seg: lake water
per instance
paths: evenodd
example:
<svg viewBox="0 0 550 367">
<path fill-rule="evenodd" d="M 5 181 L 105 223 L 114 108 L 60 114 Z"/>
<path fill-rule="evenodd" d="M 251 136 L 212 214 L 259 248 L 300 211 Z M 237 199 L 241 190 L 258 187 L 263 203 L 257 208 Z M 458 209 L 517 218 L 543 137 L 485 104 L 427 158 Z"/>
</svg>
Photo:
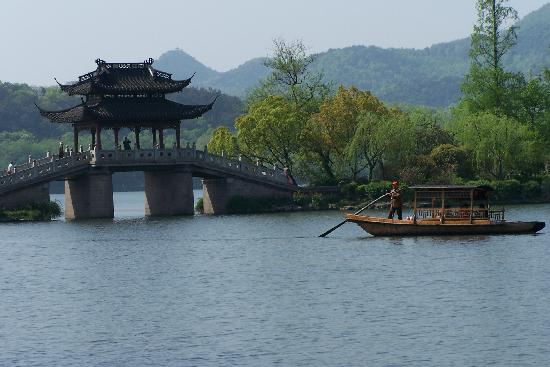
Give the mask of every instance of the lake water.
<svg viewBox="0 0 550 367">
<path fill-rule="evenodd" d="M 45 223 L 0 224 L 0 366 L 424 366 L 550 366 L 550 234 L 547 227 L 540 235 L 406 238 L 372 238 L 353 224 L 344 225 L 325 240 L 316 236 L 339 222 L 343 215 L 337 211 L 236 216 L 143 219 L 143 193 L 115 193 L 115 219 L 69 223 L 62 220 Z M 550 205 L 516 206 L 506 211 L 509 219 L 550 221 Z"/>
</svg>

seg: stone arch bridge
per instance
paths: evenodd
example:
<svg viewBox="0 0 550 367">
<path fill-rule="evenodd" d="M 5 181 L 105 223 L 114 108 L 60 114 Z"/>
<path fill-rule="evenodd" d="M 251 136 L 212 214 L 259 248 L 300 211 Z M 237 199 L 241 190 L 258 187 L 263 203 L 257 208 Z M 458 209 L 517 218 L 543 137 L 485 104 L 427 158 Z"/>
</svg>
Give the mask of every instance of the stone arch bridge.
<svg viewBox="0 0 550 367">
<path fill-rule="evenodd" d="M 189 144 L 183 148 L 164 149 L 116 150 L 92 150 L 71 154 L 63 159 L 55 155 L 16 166 L 13 174 L 3 174 L 0 178 L 0 208 L 13 208 L 29 202 L 42 202 L 49 201 L 49 181 L 65 180 L 65 218 L 70 219 L 110 218 L 114 216 L 112 172 L 143 171 L 145 179 L 145 215 L 150 216 L 179 215 L 192 215 L 194 211 L 192 176 L 203 178 L 204 208 L 206 214 L 222 214 L 226 212 L 226 205 L 233 196 L 256 197 L 291 197 L 298 187 L 293 185 L 283 170 L 241 160 L 234 160 L 197 149 Z"/>
</svg>

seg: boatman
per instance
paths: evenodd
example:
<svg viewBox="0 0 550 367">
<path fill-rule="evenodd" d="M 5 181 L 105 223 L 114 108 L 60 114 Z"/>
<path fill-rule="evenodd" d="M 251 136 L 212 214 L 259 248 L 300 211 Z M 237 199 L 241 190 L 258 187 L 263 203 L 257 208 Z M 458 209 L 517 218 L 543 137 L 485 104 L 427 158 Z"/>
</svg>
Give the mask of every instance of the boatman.
<svg viewBox="0 0 550 367">
<path fill-rule="evenodd" d="M 398 181 L 393 181 L 392 184 L 392 188 L 390 192 L 389 191 L 390 199 L 390 211 L 388 217 L 388 219 L 393 219 L 395 212 L 397 212 L 398 218 L 400 221 L 402 218 L 402 199 L 401 194 L 398 190 Z"/>
</svg>

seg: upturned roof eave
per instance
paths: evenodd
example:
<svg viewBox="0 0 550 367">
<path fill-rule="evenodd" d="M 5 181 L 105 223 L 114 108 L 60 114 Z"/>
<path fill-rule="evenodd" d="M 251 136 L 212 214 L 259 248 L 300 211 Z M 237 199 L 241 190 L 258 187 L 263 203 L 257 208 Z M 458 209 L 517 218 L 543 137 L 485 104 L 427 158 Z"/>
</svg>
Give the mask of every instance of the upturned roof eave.
<svg viewBox="0 0 550 367">
<path fill-rule="evenodd" d="M 87 123 L 91 121 L 97 121 L 116 125 L 117 123 L 126 124 L 130 121 L 133 121 L 154 124 L 155 120 L 161 123 L 171 123 L 178 121 L 192 119 L 200 117 L 205 113 L 212 109 L 215 100 L 208 104 L 204 105 L 185 105 L 164 99 L 160 100 L 153 100 L 145 98 L 142 100 L 130 100 L 121 98 L 121 99 L 104 100 L 100 102 L 90 105 L 84 103 L 65 109 L 53 111 L 43 109 L 35 104 L 42 116 L 49 119 L 53 123 L 70 123 L 74 124 Z M 128 112 L 132 112 L 136 106 L 136 101 L 142 110 L 155 111 L 148 115 L 146 114 L 133 116 Z"/>
<path fill-rule="evenodd" d="M 110 85 L 101 81 L 101 75 L 105 72 L 101 72 L 99 69 L 95 72 L 89 73 L 83 75 L 93 75 L 85 80 L 80 80 L 72 84 L 64 84 L 60 83 L 55 79 L 62 91 L 70 95 L 108 94 L 111 93 L 133 93 L 137 94 L 142 93 L 174 93 L 179 92 L 191 84 L 193 78 L 195 73 L 188 78 L 183 80 L 174 80 L 169 77 L 163 77 L 158 75 L 170 75 L 152 68 L 152 74 L 146 73 L 141 76 L 137 76 L 138 81 L 141 77 L 140 85 L 136 87 L 130 87 Z M 107 71 L 110 73 L 116 73 L 116 69 Z M 160 84 L 155 86 L 153 83 Z"/>
</svg>

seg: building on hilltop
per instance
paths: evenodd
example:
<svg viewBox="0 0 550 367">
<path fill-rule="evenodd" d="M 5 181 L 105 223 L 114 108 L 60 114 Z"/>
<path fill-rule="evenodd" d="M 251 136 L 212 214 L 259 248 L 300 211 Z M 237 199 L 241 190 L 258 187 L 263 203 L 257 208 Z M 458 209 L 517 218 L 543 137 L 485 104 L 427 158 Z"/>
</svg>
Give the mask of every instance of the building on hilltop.
<svg viewBox="0 0 550 367">
<path fill-rule="evenodd" d="M 198 118 L 211 109 L 215 101 L 204 105 L 184 105 L 166 99 L 165 94 L 179 92 L 190 84 L 192 77 L 184 80 L 173 80 L 171 74 L 154 69 L 152 65 L 155 60 L 151 58 L 141 63 L 108 63 L 100 59 L 96 59 L 97 69 L 79 77 L 78 83 L 70 84 L 58 84 L 62 90 L 70 95 L 81 95 L 82 103 L 67 109 L 55 111 L 48 111 L 37 106 L 41 114 L 54 123 L 69 123 L 73 125 L 74 133 L 74 150 L 78 152 L 78 139 L 80 131 L 90 131 L 92 136 L 92 148 L 102 150 L 101 131 L 107 129 L 113 129 L 115 146 L 119 148 L 119 129 L 130 128 L 135 132 L 135 148 L 140 149 L 140 131 L 151 127 L 153 139 L 153 146 L 157 145 L 157 131 L 158 133 L 158 145 L 162 150 L 164 146 L 163 130 L 168 129 L 175 129 L 177 149 L 180 147 L 180 128 L 181 120 Z"/>
</svg>

